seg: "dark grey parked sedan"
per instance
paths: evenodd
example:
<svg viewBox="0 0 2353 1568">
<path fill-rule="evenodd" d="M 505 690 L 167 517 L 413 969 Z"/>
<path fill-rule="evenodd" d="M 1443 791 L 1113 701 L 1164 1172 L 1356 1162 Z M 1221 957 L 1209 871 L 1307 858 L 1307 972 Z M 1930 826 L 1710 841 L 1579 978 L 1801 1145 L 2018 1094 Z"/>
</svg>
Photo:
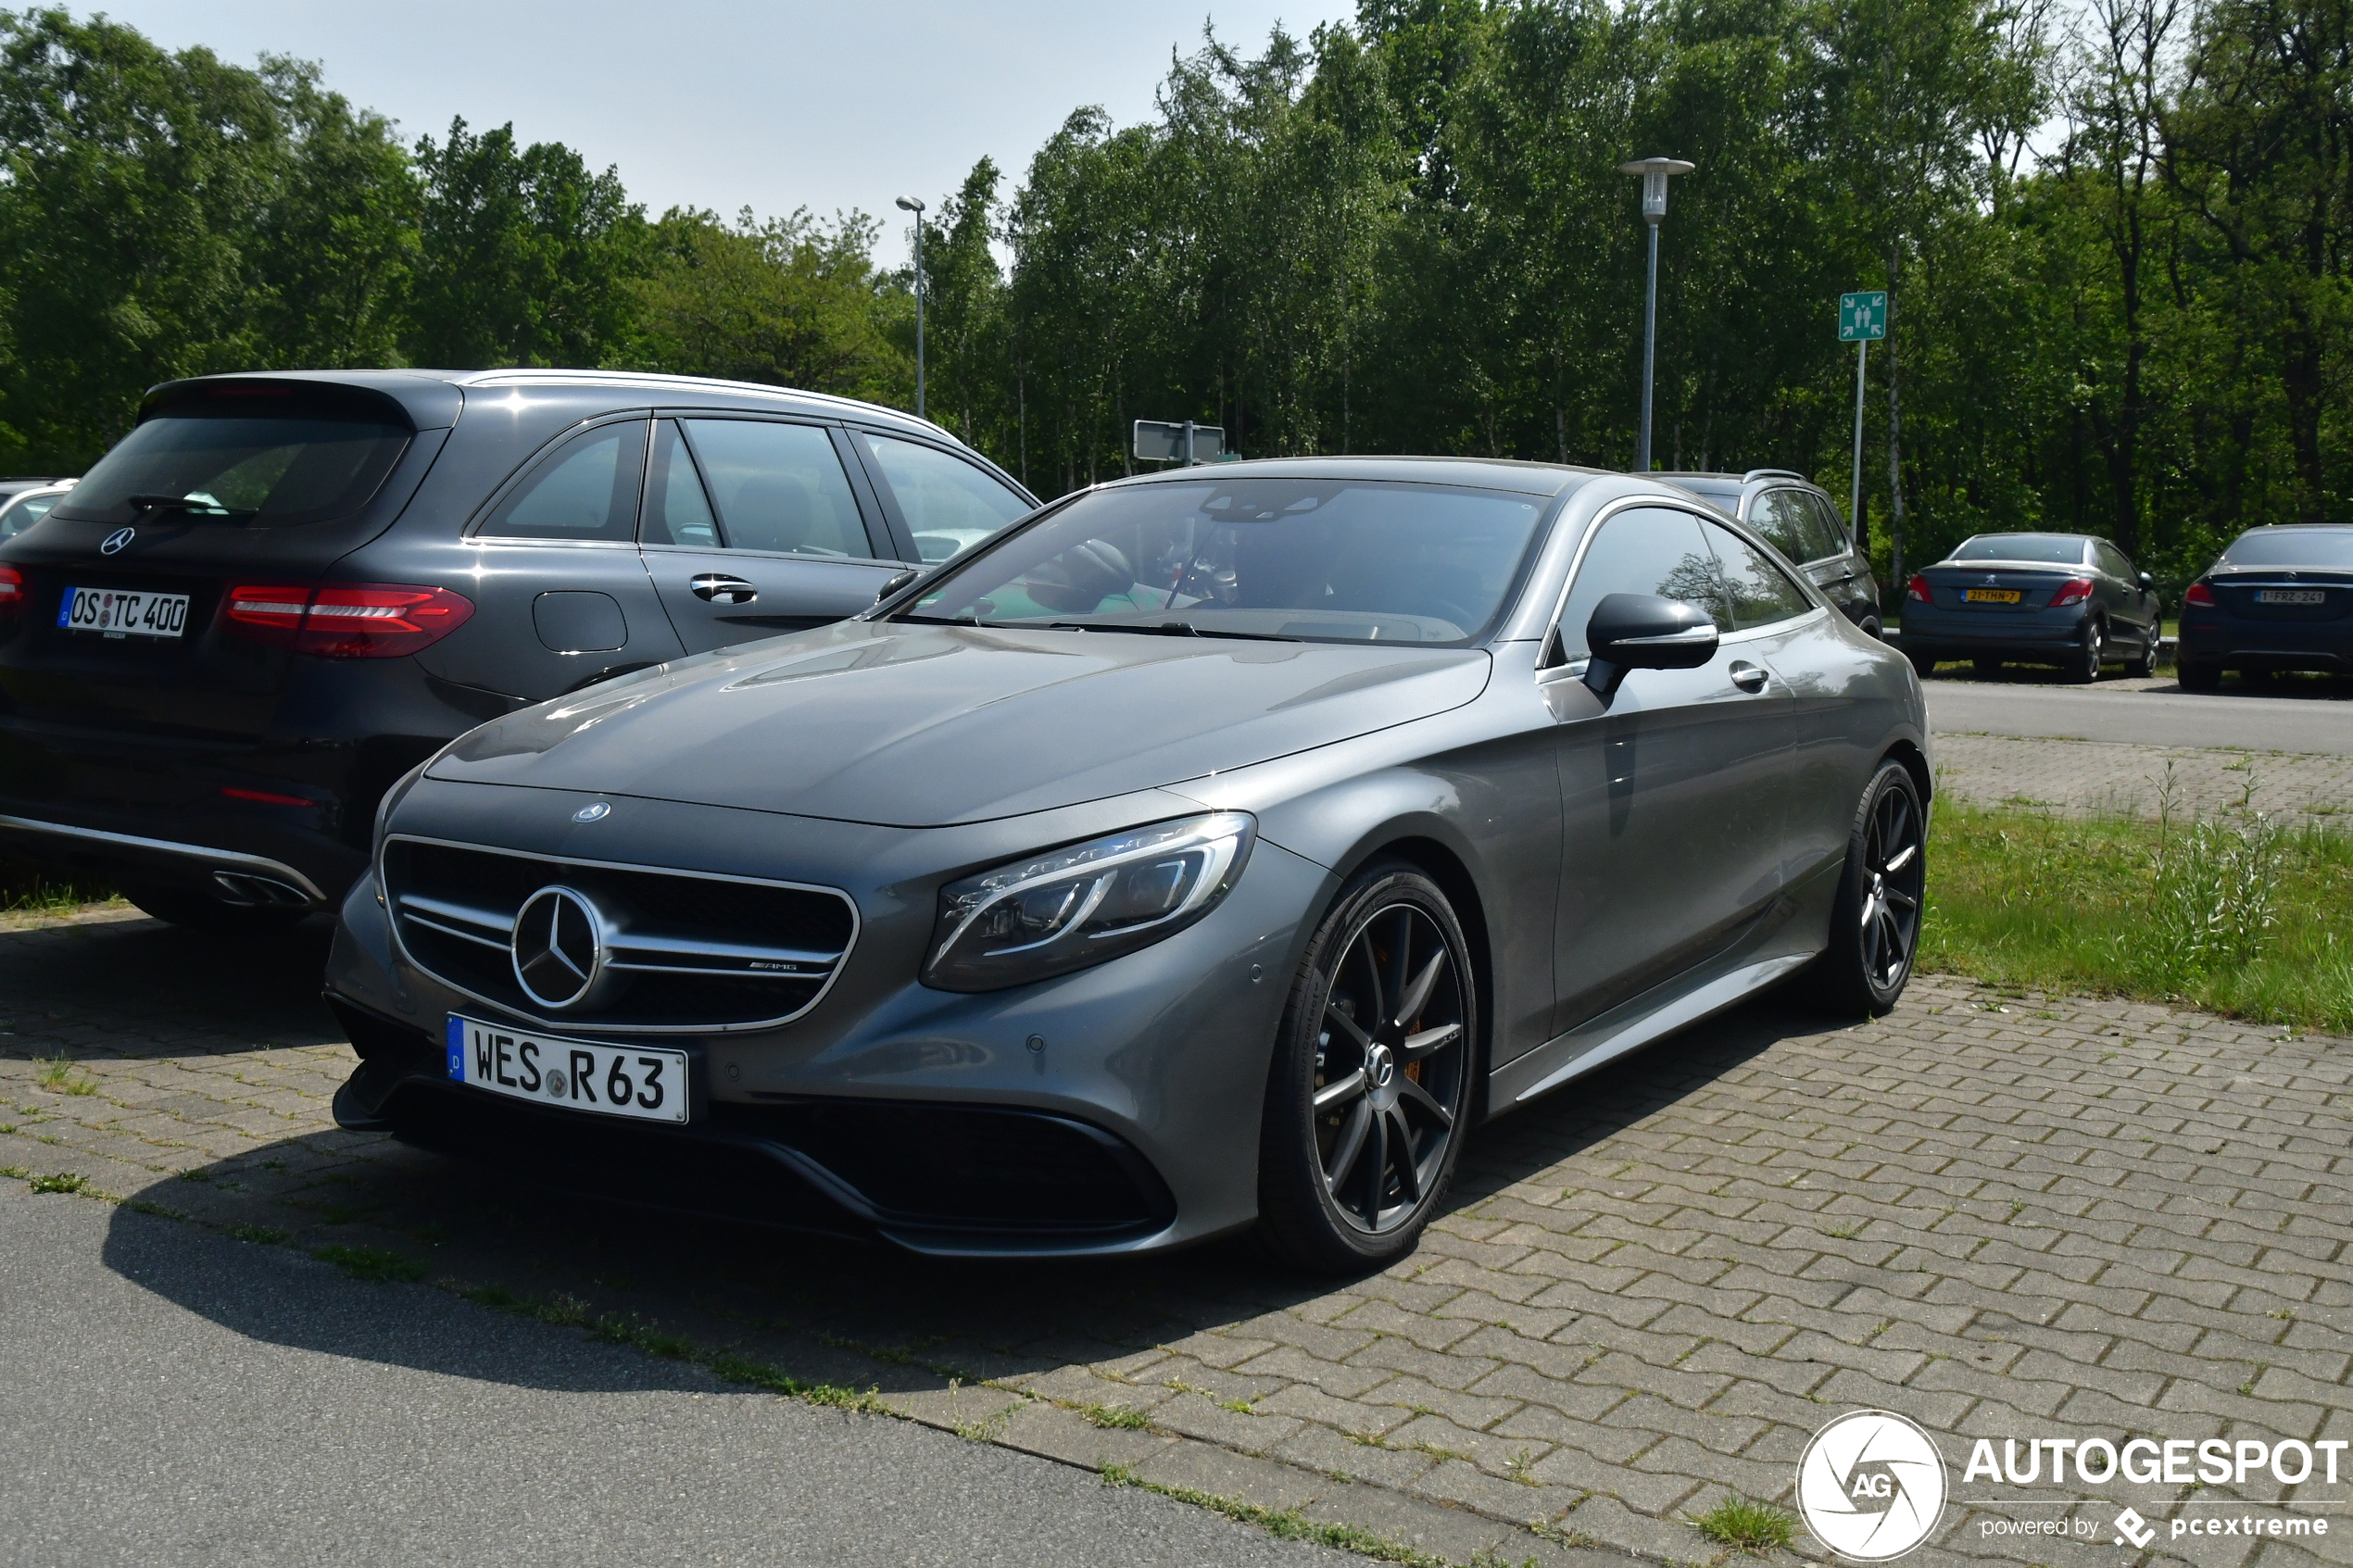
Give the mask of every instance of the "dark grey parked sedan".
<svg viewBox="0 0 2353 1568">
<path fill-rule="evenodd" d="M 2153 675 L 2160 650 L 2162 608 L 2151 578 L 2105 538 L 2070 533 L 1998 533 L 1974 536 L 1909 579 L 1902 625 L 1901 645 L 1919 673 L 1926 674 L 1942 659 L 1968 658 L 1981 674 L 1996 674 L 2007 660 L 2056 665 L 2075 683 L 2095 683 L 2108 662 L 2121 660 L 2133 674 Z"/>
<path fill-rule="evenodd" d="M 846 623 L 661 666 L 489 723 L 449 746 L 386 797 L 371 875 L 346 899 L 328 985 L 364 1060 L 335 1099 L 339 1121 L 640 1202 L 859 1232 L 937 1253 L 1080 1253 L 1159 1248 L 1256 1226 L 1288 1256 L 1323 1269 L 1372 1267 L 1408 1249 L 1446 1189 L 1466 1131 L 1801 971 L 1849 1017 L 1890 1008 L 1908 979 L 1920 914 L 1930 765 L 1922 695 L 1907 664 L 1841 617 L 1761 538 L 1662 483 L 1545 466 L 1436 459 L 1325 459 L 1176 471 L 1081 492 Z"/>
<path fill-rule="evenodd" d="M 1831 603 L 1874 638 L 1881 635 L 1882 621 L 1878 584 L 1866 554 L 1856 546 L 1831 495 L 1790 470 L 1756 469 L 1741 473 L 1685 472 L 1657 474 L 1720 507 L 1765 535 L 1791 562 L 1796 563 Z"/>
</svg>

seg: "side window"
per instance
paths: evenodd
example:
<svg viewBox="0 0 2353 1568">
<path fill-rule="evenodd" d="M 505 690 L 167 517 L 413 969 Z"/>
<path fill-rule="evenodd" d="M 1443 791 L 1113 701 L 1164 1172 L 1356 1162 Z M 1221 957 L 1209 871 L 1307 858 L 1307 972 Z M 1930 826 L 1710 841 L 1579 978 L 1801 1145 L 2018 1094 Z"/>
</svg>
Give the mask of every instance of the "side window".
<svg viewBox="0 0 2353 1568">
<path fill-rule="evenodd" d="M 819 427 L 752 420 L 689 420 L 681 422 L 706 482 L 724 546 L 736 549 L 852 558 L 877 558 L 826 430 Z"/>
<path fill-rule="evenodd" d="M 1821 495 L 1808 495 L 1819 541 L 1810 559 L 1844 553 L 1849 548 L 1845 530 L 1833 503 Z"/>
<path fill-rule="evenodd" d="M 1732 631 L 1742 631 L 1772 624 L 1807 613 L 1815 605 L 1780 568 L 1736 534 L 1712 522 L 1705 527 L 1720 567 L 1730 607 Z"/>
<path fill-rule="evenodd" d="M 628 540 L 635 532 L 636 506 L 647 437 L 647 421 L 641 419 L 598 427 L 578 435 L 544 458 L 518 487 L 501 501 L 476 533 L 485 535 L 577 540 Z"/>
<path fill-rule="evenodd" d="M 719 548 L 721 542 L 715 520 L 703 485 L 675 421 L 665 420 L 657 422 L 649 462 L 639 539 L 644 543 L 709 548 Z"/>
<path fill-rule="evenodd" d="M 1615 593 L 1652 595 L 1692 603 L 1706 610 L 1720 629 L 1730 630 L 1715 558 L 1702 533 L 1699 520 L 1690 513 L 1664 508 L 1639 508 L 1608 517 L 1586 551 L 1572 585 L 1558 626 L 1565 658 L 1588 657 L 1587 625 L 1601 598 Z"/>
<path fill-rule="evenodd" d="M 2103 543 L 2095 543 L 2095 558 L 2101 570 L 2126 583 L 2135 583 L 2137 574 L 2130 560 L 2115 546 Z"/>
<path fill-rule="evenodd" d="M 1771 489 L 1761 494 L 1751 509 L 1749 522 L 1790 559 L 1800 564 L 1818 558 L 1822 553 L 1813 548 L 1811 508 L 1804 493 L 1789 489 Z"/>
<path fill-rule="evenodd" d="M 928 445 L 867 433 L 863 438 L 914 539 L 921 560 L 927 564 L 947 560 L 1032 508 L 1031 504 L 973 464 Z"/>
</svg>

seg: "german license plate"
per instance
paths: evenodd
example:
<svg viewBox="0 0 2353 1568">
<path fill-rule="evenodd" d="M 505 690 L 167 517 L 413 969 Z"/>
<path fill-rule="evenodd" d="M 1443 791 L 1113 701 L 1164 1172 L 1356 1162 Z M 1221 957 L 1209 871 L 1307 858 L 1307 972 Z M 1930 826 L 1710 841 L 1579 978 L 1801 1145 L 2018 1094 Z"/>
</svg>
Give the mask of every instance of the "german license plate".
<svg viewBox="0 0 2353 1568">
<path fill-rule="evenodd" d="M 2326 603 L 2325 591 L 2306 589 L 2263 589 L 2257 591 L 2254 596 L 2257 604 L 2317 606 Z"/>
<path fill-rule="evenodd" d="M 452 1015 L 447 1022 L 447 1074 L 452 1080 L 510 1097 L 593 1113 L 672 1123 L 688 1121 L 687 1056 L 685 1051 L 564 1039 Z"/>
<path fill-rule="evenodd" d="M 65 591 L 57 624 L 62 629 L 100 633 L 119 636 L 177 638 L 183 634 L 189 606 L 189 596 L 108 589 L 69 587 Z"/>
<path fill-rule="evenodd" d="M 1964 602 L 1982 603 L 2018 604 L 2021 597 L 2021 591 L 1986 588 L 1971 588 L 1965 591 Z"/>
</svg>

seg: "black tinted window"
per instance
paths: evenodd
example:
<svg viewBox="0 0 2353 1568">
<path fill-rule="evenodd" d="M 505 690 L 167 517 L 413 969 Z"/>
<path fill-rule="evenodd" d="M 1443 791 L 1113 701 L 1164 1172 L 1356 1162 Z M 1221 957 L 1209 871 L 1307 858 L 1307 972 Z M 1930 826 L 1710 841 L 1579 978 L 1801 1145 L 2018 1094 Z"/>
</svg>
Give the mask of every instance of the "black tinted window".
<svg viewBox="0 0 2353 1568">
<path fill-rule="evenodd" d="M 1848 548 L 1844 531 L 1833 505 L 1821 495 L 1808 495 L 1804 498 L 1810 504 L 1808 508 L 1813 520 L 1808 535 L 1814 542 L 1808 556 L 1801 560 L 1818 559 L 1843 553 Z"/>
<path fill-rule="evenodd" d="M 1833 552 L 1820 546 L 1820 527 L 1807 495 L 1793 489 L 1779 489 L 1764 492 L 1752 506 L 1749 521 L 1793 562 L 1804 563 Z"/>
<path fill-rule="evenodd" d="M 297 524 L 341 517 L 359 509 L 372 496 L 411 437 L 408 429 L 384 422 L 331 417 L 168 415 L 145 420 L 110 451 L 54 509 L 64 518 L 125 523 L 154 513 L 160 500 L 182 501 L 182 515 L 233 518 L 255 525 Z"/>
<path fill-rule="evenodd" d="M 644 543 L 707 548 L 719 548 L 720 541 L 714 516 L 702 483 L 674 421 L 661 420 L 657 425 L 647 481 L 640 537 Z"/>
<path fill-rule="evenodd" d="M 2134 580 L 2136 573 L 2131 561 L 2116 547 L 2108 544 L 2095 542 L 2095 558 L 2099 569 L 2112 576 L 2130 582 Z"/>
<path fill-rule="evenodd" d="M 1709 522 L 1705 529 L 1719 564 L 1735 632 L 1770 625 L 1806 613 L 1814 605 L 1780 568 L 1729 530 Z"/>
<path fill-rule="evenodd" d="M 504 497 L 478 533 L 490 535 L 541 538 L 627 540 L 634 535 L 647 434 L 646 421 L 637 420 L 598 427 L 573 438 L 540 461 L 520 486 Z"/>
<path fill-rule="evenodd" d="M 1667 508 L 1640 508 L 1610 516 L 1584 553 L 1559 623 L 1564 656 L 1572 659 L 1588 656 L 1587 624 L 1600 599 L 1614 593 L 1650 595 L 1693 604 L 1707 612 L 1721 632 L 1733 629 L 1724 599 L 1717 561 L 1693 514 Z"/>
<path fill-rule="evenodd" d="M 2353 568 L 2353 530 L 2289 525 L 2254 530 L 2243 535 L 2228 547 L 2220 564 L 2233 567 L 2293 567 Z"/>
<path fill-rule="evenodd" d="M 1974 536 L 1954 551 L 1948 558 L 1955 560 L 2006 560 L 2073 566 L 2084 564 L 2086 542 L 2082 537 L 2037 533 L 2011 533 Z"/>
<path fill-rule="evenodd" d="M 862 558 L 876 558 L 828 432 L 822 427 L 747 420 L 689 420 L 684 424 L 708 484 L 726 546 L 734 549 Z"/>
</svg>

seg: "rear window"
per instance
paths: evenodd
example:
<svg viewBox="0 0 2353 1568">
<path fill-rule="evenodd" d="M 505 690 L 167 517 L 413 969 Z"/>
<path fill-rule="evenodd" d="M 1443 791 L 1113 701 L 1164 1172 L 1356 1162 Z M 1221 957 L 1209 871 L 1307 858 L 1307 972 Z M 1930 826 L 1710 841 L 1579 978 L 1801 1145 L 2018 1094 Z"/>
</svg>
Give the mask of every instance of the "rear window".
<svg viewBox="0 0 2353 1568">
<path fill-rule="evenodd" d="M 1955 560 L 1998 560 L 2044 563 L 2072 566 L 2084 564 L 2086 542 L 2082 537 L 2040 533 L 2007 533 L 1977 536 L 1964 543 L 1947 558 Z"/>
<path fill-rule="evenodd" d="M 408 428 L 379 420 L 333 415 L 170 413 L 145 420 L 100 460 L 54 510 L 61 519 L 125 523 L 170 512 L 198 519 L 220 519 L 263 526 L 306 523 L 346 516 L 368 503 L 411 438 Z"/>
<path fill-rule="evenodd" d="M 2294 525 L 2259 529 L 2246 533 L 2228 546 L 2220 564 L 2234 568 L 2291 567 L 2353 568 L 2353 531 Z"/>
</svg>

